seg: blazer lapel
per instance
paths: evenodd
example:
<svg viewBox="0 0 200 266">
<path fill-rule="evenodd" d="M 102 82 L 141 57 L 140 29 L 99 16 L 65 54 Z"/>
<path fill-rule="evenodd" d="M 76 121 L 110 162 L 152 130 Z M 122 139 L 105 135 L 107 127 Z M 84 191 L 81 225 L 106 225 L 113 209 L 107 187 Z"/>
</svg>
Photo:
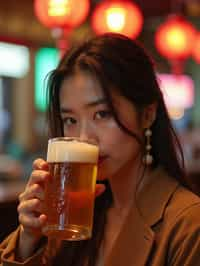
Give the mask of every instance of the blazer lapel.
<svg viewBox="0 0 200 266">
<path fill-rule="evenodd" d="M 144 223 L 137 208 L 133 207 L 130 212 L 124 224 L 115 244 L 105 265 L 106 266 L 144 266 L 150 253 L 151 249 L 154 239 L 154 234 L 152 230 L 146 225 Z M 124 246 L 120 245 L 124 242 Z"/>
<path fill-rule="evenodd" d="M 178 181 L 171 177 L 160 167 L 152 171 L 151 175 L 147 176 L 144 180 L 144 182 L 139 190 L 138 190 L 136 203 L 145 223 L 151 227 L 157 223 L 163 218 L 164 211 L 170 200 L 179 185 Z"/>
<path fill-rule="evenodd" d="M 144 179 L 144 182 L 139 190 L 138 190 L 136 202 L 134 202 L 132 207 L 114 245 L 106 262 L 105 266 L 144 266 L 147 264 L 150 253 L 153 246 L 155 237 L 152 228 L 158 221 L 162 219 L 165 208 L 173 194 L 179 185 L 179 183 L 174 179 L 168 176 L 162 168 L 157 168 L 159 169 L 154 170 L 152 174 Z M 123 242 L 124 246 L 121 246 Z"/>
</svg>

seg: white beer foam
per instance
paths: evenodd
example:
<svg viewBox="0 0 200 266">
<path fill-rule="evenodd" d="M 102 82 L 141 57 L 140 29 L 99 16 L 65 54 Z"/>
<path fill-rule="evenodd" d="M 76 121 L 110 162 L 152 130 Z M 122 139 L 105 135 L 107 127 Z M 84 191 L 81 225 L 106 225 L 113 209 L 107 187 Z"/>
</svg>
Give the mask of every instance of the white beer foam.
<svg viewBox="0 0 200 266">
<path fill-rule="evenodd" d="M 93 163 L 97 163 L 98 159 L 99 150 L 97 146 L 95 145 L 77 141 L 66 141 L 62 140 L 56 141 L 49 142 L 48 146 L 47 157 L 47 162 L 76 162 Z"/>
</svg>

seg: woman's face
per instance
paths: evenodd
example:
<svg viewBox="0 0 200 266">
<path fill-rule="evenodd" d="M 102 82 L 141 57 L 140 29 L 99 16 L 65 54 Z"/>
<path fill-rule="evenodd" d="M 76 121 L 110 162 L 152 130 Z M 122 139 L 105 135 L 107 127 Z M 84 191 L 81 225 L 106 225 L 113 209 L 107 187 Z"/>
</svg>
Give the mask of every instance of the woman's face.
<svg viewBox="0 0 200 266">
<path fill-rule="evenodd" d="M 64 135 L 79 137 L 83 140 L 92 140 L 98 144 L 100 149 L 100 157 L 98 165 L 98 179 L 112 178 L 121 173 L 131 170 L 130 168 L 133 167 L 141 152 L 141 148 L 137 141 L 131 136 L 127 134 L 120 128 L 112 115 L 111 111 L 108 106 L 102 90 L 98 81 L 90 74 L 83 72 L 79 72 L 64 80 L 60 92 L 60 97 L 61 115 L 64 127 Z M 141 137 L 143 129 L 138 120 L 137 114 L 132 104 L 126 99 L 113 90 L 112 95 L 113 104 L 120 120 L 124 125 L 126 127 Z"/>
</svg>

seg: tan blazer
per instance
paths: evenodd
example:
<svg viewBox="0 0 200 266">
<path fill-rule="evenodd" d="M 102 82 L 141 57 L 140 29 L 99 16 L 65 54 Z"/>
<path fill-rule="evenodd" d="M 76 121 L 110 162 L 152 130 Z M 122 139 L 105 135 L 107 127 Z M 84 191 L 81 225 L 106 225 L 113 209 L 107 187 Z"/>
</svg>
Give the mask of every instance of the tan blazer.
<svg viewBox="0 0 200 266">
<path fill-rule="evenodd" d="M 200 198 L 184 188 L 177 181 L 170 177 L 160 168 L 154 171 L 152 175 L 146 179 L 144 184 L 137 194 L 137 206 L 134 204 L 116 242 L 105 266 L 181 266 L 200 266 Z"/>
<path fill-rule="evenodd" d="M 170 177 L 161 169 L 156 169 L 150 177 L 146 178 L 137 195 L 137 204 L 134 203 L 108 259 L 104 266 L 200 266 L 200 198 L 181 186 L 177 181 Z M 22 264 L 15 263 L 15 249 L 18 236 L 18 230 L 6 240 L 0 245 L 1 263 L 2 266 L 22 265 L 27 266 L 39 266 L 42 255 L 43 249 L 38 250 L 34 255 Z"/>
</svg>

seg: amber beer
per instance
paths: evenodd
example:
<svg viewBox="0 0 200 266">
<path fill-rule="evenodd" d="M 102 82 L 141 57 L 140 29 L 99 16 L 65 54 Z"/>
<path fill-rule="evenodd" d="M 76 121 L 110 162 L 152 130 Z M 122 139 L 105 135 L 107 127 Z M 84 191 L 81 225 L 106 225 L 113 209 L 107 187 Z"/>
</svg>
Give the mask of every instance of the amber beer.
<svg viewBox="0 0 200 266">
<path fill-rule="evenodd" d="M 90 238 L 92 233 L 93 215 L 95 192 L 95 188 L 97 172 L 98 148 L 96 145 L 79 141 L 78 139 L 66 138 L 57 138 L 49 140 L 48 146 L 47 159 L 49 165 L 50 177 L 45 186 L 45 213 L 47 216 L 47 222 L 43 230 L 44 234 L 62 239 L 71 240 L 81 240 Z"/>
</svg>

